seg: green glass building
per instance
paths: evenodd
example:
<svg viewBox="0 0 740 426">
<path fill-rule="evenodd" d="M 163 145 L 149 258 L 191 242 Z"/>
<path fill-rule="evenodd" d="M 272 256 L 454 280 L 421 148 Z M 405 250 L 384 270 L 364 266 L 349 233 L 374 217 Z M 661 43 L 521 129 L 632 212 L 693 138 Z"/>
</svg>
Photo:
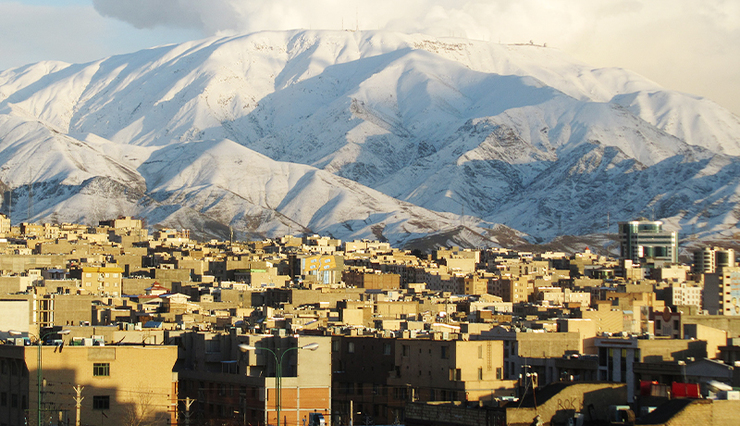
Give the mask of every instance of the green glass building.
<svg viewBox="0 0 740 426">
<path fill-rule="evenodd" d="M 663 231 L 663 221 L 650 221 L 644 218 L 639 218 L 632 221 L 619 223 L 620 252 L 622 258 L 631 260 L 635 263 L 657 266 L 667 263 L 678 263 L 678 235 L 676 231 Z"/>
</svg>

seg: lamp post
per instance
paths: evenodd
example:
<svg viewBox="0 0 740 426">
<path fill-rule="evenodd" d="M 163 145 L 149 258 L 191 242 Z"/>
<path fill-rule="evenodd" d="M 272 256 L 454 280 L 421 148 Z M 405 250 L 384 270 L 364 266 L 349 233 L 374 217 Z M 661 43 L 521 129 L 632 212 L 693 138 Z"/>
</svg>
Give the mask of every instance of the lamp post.
<svg viewBox="0 0 740 426">
<path fill-rule="evenodd" d="M 35 336 L 32 332 L 27 334 L 37 337 L 37 394 L 37 425 L 42 426 L 42 383 L 43 379 L 42 370 L 42 343 L 45 338 L 51 335 L 59 334 L 64 335 L 69 334 L 72 330 L 66 329 L 64 330 L 47 332 L 39 336 Z M 9 331 L 8 333 L 12 336 L 20 336 L 22 333 L 18 331 Z"/>
<path fill-rule="evenodd" d="M 242 352 L 261 350 L 265 350 L 269 352 L 273 355 L 275 361 L 276 369 L 275 378 L 276 376 L 276 402 L 277 422 L 277 426 L 280 426 L 281 418 L 280 419 L 281 409 L 281 390 L 282 368 L 282 364 L 285 354 L 292 350 L 306 349 L 313 351 L 319 347 L 319 343 L 312 343 L 302 346 L 291 347 L 281 351 L 277 352 L 265 347 L 260 347 L 244 344 L 238 345 L 239 350 Z M 281 356 L 277 356 L 279 352 Z"/>
</svg>

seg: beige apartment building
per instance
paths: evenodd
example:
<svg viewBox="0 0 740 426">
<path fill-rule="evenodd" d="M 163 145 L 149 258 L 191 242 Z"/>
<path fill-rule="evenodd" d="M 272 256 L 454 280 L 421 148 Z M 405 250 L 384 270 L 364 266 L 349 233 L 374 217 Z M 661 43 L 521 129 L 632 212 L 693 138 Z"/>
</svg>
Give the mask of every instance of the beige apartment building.
<svg viewBox="0 0 740 426">
<path fill-rule="evenodd" d="M 103 266 L 87 266 L 70 270 L 70 277 L 80 280 L 80 289 L 82 292 L 96 294 L 107 294 L 118 297 L 121 293 L 122 278 L 124 269 L 115 264 Z"/>
<path fill-rule="evenodd" d="M 333 424 L 348 424 L 351 416 L 355 424 L 370 422 L 374 424 L 391 424 L 404 421 L 404 412 L 407 405 L 415 401 L 489 401 L 496 397 L 514 395 L 516 381 L 503 379 L 504 354 L 502 341 L 469 341 L 444 339 L 444 332 L 417 338 L 392 338 L 390 332 L 383 335 L 336 335 L 332 336 L 333 402 Z M 350 400 L 354 407 L 350 411 Z"/>
<path fill-rule="evenodd" d="M 528 301 L 530 297 L 534 292 L 534 282 L 530 276 L 521 276 L 514 278 L 504 278 L 496 280 L 492 280 L 489 285 L 489 293 L 501 297 L 504 302 L 519 303 L 523 303 Z"/>
<path fill-rule="evenodd" d="M 505 379 L 504 366 L 504 342 L 499 340 L 475 341 L 432 339 L 399 339 L 396 343 L 395 359 L 396 367 L 388 379 L 389 385 L 396 389 L 409 388 L 405 396 L 412 401 L 421 400 L 425 401 L 454 400 L 474 401 L 491 400 L 497 396 L 511 396 L 516 385 L 514 381 Z"/>
<path fill-rule="evenodd" d="M 740 315 L 740 267 L 723 267 L 721 272 L 704 274 L 703 309 L 708 311 L 709 315 L 719 315 L 736 316 Z"/>
<path fill-rule="evenodd" d="M 177 375 L 172 371 L 177 357 L 177 346 L 63 346 L 41 346 L 41 415 L 43 424 L 75 424 L 77 417 L 74 397 L 76 385 L 81 388 L 80 424 L 93 426 L 102 425 L 133 425 L 142 420 L 150 421 L 152 425 L 168 425 L 176 423 L 177 385 Z M 38 421 L 39 393 L 39 383 L 37 379 L 39 346 L 0 345 L 0 425 L 36 425 Z"/>
<path fill-rule="evenodd" d="M 346 285 L 350 287 L 369 289 L 375 289 L 379 290 L 386 289 L 400 289 L 401 278 L 399 274 L 385 273 L 380 273 L 380 271 L 368 270 L 345 270 L 343 273 L 342 278 Z"/>
<path fill-rule="evenodd" d="M 0 235 L 3 236 L 7 236 L 11 231 L 11 221 L 9 217 L 4 214 L 0 214 Z"/>
</svg>

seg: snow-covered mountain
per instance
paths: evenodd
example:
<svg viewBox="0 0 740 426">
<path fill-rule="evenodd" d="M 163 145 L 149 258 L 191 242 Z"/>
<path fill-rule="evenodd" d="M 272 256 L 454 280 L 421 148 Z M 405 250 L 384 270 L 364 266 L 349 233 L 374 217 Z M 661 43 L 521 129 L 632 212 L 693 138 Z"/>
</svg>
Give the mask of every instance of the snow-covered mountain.
<svg viewBox="0 0 740 426">
<path fill-rule="evenodd" d="M 594 69 L 556 50 L 532 45 L 502 45 L 484 42 L 382 32 L 294 31 L 257 33 L 164 46 L 84 64 L 45 62 L 0 72 L 0 181 L 12 190 L 13 222 L 44 219 L 90 222 L 123 214 L 145 217 L 150 224 L 191 228 L 203 235 L 226 235 L 228 227 L 251 236 L 303 232 L 327 233 L 340 238 L 386 238 L 398 245 L 420 240 L 469 245 L 498 244 L 528 235 L 531 241 L 548 240 L 558 235 L 607 232 L 607 213 L 612 224 L 639 216 L 662 218 L 671 226 L 699 238 L 732 237 L 738 230 L 740 210 L 740 119 L 709 100 L 667 90 L 633 73 L 620 69 Z M 11 209 L 7 191 L 3 212 Z"/>
</svg>

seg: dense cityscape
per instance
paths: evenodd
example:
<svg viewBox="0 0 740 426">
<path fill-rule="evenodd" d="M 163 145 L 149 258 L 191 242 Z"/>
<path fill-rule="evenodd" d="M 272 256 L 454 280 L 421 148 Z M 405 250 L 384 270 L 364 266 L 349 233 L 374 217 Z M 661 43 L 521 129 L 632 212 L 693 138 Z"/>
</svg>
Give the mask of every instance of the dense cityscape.
<svg viewBox="0 0 740 426">
<path fill-rule="evenodd" d="M 504 248 L 477 250 L 448 247 L 426 254 L 398 249 L 379 241 L 342 241 L 319 235 L 293 236 L 251 242 L 190 240 L 189 230 L 158 229 L 150 234 L 141 221 L 127 216 L 102 222 L 96 227 L 72 224 L 11 224 L 5 216 L 0 218 L 0 338 L 0 425 L 268 425 L 303 426 L 379 424 L 483 426 L 546 424 L 687 424 L 706 417 L 706 424 L 729 424 L 738 409 L 740 378 L 733 370 L 740 355 L 740 272 L 732 248 L 705 247 L 695 251 L 690 266 L 678 263 L 678 235 L 663 229 L 661 222 L 641 219 L 619 223 L 620 257 L 611 259 L 594 253 L 520 252 Z"/>
</svg>

